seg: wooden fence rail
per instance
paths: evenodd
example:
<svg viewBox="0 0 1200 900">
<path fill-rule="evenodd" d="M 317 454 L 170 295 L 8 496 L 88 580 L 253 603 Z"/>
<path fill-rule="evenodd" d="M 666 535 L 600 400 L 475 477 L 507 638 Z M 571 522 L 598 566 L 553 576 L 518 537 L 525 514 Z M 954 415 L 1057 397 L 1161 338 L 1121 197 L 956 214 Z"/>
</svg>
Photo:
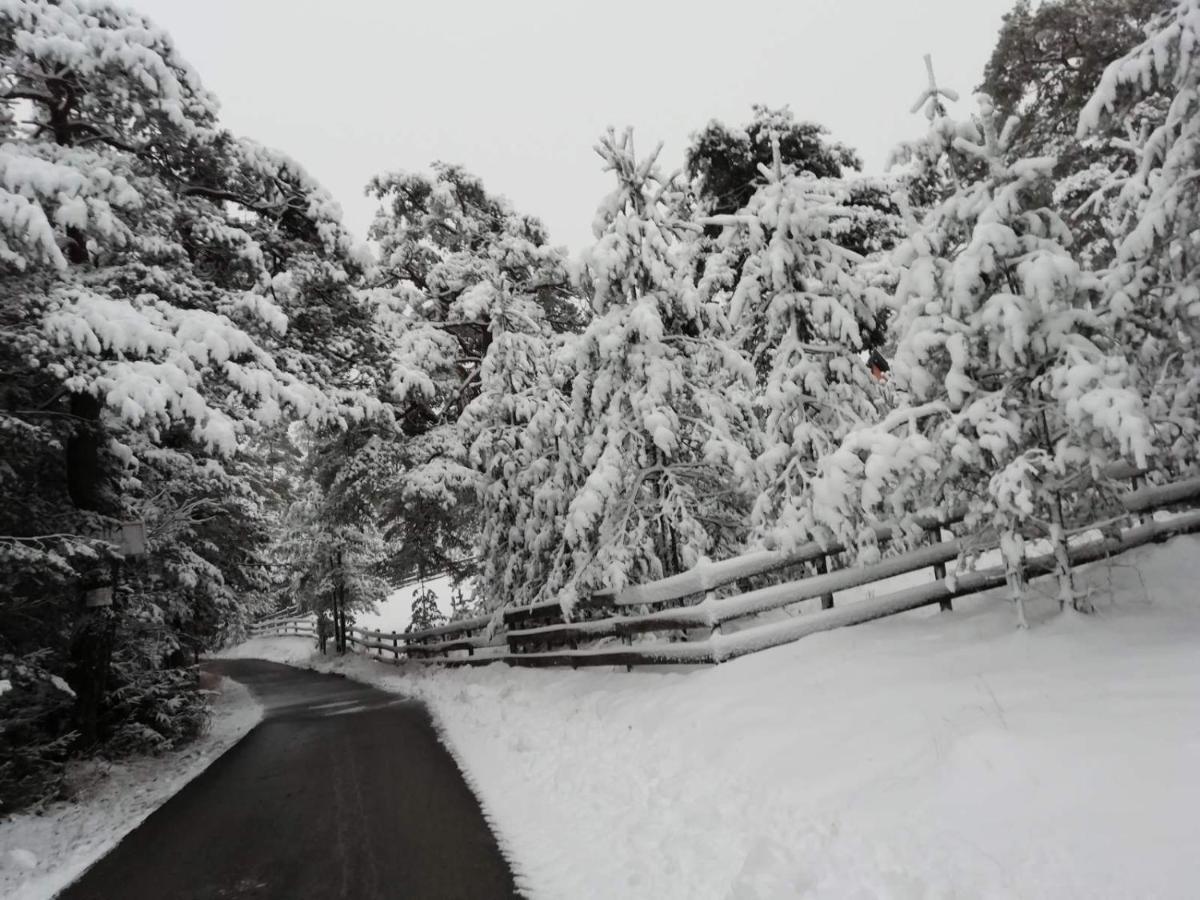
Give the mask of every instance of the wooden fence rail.
<svg viewBox="0 0 1200 900">
<path fill-rule="evenodd" d="M 353 650 L 385 660 L 476 666 L 498 662 L 522 666 L 608 666 L 713 664 L 796 640 L 809 634 L 868 621 L 938 603 L 948 610 L 953 599 L 1003 586 L 1007 580 L 1002 566 L 947 576 L 947 565 L 962 555 L 967 538 L 943 539 L 945 530 L 961 522 L 961 515 L 941 521 L 922 523 L 934 542 L 866 565 L 840 566 L 843 547 L 806 544 L 790 552 L 760 551 L 713 563 L 651 583 L 596 593 L 579 604 L 568 621 L 557 602 L 501 610 L 497 615 L 458 621 L 423 631 L 398 633 L 352 627 L 346 639 Z M 1069 549 L 1073 566 L 1097 561 L 1154 541 L 1200 530 L 1200 477 L 1162 485 L 1138 487 L 1119 496 L 1126 521 L 1105 520 L 1102 533 L 1082 532 Z M 930 582 L 833 607 L 835 594 L 930 569 Z M 251 634 L 317 636 L 313 617 L 282 614 L 253 624 Z M 804 567 L 804 576 L 719 598 L 718 590 L 796 567 Z M 1037 577 L 1054 571 L 1054 554 L 1046 552 L 1026 560 L 1025 576 Z M 763 616 L 820 599 L 820 607 L 786 618 Z M 875 532 L 882 546 L 893 538 L 892 529 L 882 525 Z M 1168 518 L 1153 519 L 1154 512 L 1184 510 Z M 1134 479 L 1144 474 L 1135 470 L 1123 474 Z M 972 543 L 973 551 L 995 550 Z M 725 626 L 738 624 L 731 634 Z"/>
<path fill-rule="evenodd" d="M 261 620 L 252 624 L 249 629 L 251 634 L 255 636 L 274 635 L 288 635 L 314 637 L 317 635 L 315 621 L 311 615 L 284 615 Z"/>
</svg>

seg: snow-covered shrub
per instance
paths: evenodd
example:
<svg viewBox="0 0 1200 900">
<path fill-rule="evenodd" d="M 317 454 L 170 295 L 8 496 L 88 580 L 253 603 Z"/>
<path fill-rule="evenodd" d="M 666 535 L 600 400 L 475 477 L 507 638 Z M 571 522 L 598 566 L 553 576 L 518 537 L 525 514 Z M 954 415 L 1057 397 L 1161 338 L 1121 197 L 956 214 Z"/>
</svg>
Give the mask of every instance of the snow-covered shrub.
<svg viewBox="0 0 1200 900">
<path fill-rule="evenodd" d="M 144 636 L 129 635 L 135 641 L 119 643 L 112 662 L 110 700 L 105 709 L 108 736 L 101 750 L 112 757 L 173 749 L 199 736 L 208 723 L 208 707 L 199 685 L 196 665 L 166 666 L 161 658 L 148 658 L 140 653 L 148 644 Z"/>
<path fill-rule="evenodd" d="M 19 656 L 0 651 L 0 819 L 22 807 L 52 798 L 56 795 L 75 735 L 71 728 L 74 696 L 64 681 L 47 664 L 57 669 L 62 661 L 52 658 L 50 651 L 43 650 Z"/>
</svg>

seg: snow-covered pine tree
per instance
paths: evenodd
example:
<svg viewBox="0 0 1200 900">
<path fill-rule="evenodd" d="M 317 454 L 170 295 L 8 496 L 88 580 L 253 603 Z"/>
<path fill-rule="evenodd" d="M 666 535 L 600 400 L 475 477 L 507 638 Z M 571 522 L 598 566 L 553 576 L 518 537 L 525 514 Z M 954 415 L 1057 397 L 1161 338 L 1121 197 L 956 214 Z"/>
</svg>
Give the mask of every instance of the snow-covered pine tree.
<svg viewBox="0 0 1200 900">
<path fill-rule="evenodd" d="M 1150 22 L 1147 39 L 1107 67 L 1096 91 L 1079 116 L 1080 138 L 1110 129 L 1114 123 L 1131 122 L 1138 136 L 1127 145 L 1132 155 L 1131 172 L 1115 184 L 1116 256 L 1104 277 L 1105 305 L 1136 369 L 1138 383 L 1164 452 L 1160 461 L 1168 471 L 1194 471 L 1200 462 L 1200 179 L 1196 176 L 1200 160 L 1200 1 L 1180 0 Z M 1150 129 L 1136 128 L 1146 99 L 1166 95 L 1168 112 Z"/>
<path fill-rule="evenodd" d="M 445 624 L 447 620 L 445 615 L 438 606 L 436 593 L 428 585 L 422 584 L 419 588 L 413 591 L 413 599 L 411 609 L 411 619 L 406 629 L 408 633 L 424 631 Z"/>
<path fill-rule="evenodd" d="M 0 157 L 0 383 L 1 487 L 9 501 L 0 512 L 0 627 L 16 651 L 50 649 L 40 668 L 68 677 L 80 698 L 75 723 L 87 741 L 155 734 L 161 723 L 130 720 L 136 711 L 99 695 L 112 656 L 124 697 L 142 695 L 156 678 L 173 679 L 163 661 L 213 638 L 232 606 L 255 601 L 262 579 L 243 577 L 243 565 L 261 544 L 255 466 L 234 458 L 251 437 L 293 416 L 334 417 L 342 413 L 308 377 L 327 368 L 293 315 L 316 295 L 306 290 L 318 260 L 332 278 L 345 281 L 358 262 L 331 198 L 289 158 L 228 134 L 217 123 L 215 101 L 160 28 L 122 6 L 106 2 L 15 0 L 0 5 L 0 107 L 4 108 Z M 134 516 L 146 521 L 154 552 L 145 560 L 125 562 L 114 605 L 79 614 L 81 592 L 111 580 L 112 545 L 98 537 L 103 525 Z M 214 539 L 222 529 L 245 538 L 223 547 Z M 194 686 L 184 701 L 199 712 Z M 173 697 L 178 682 L 152 696 Z"/>
<path fill-rule="evenodd" d="M 828 129 L 814 122 L 798 121 L 787 106 L 776 109 L 755 103 L 752 109 L 752 120 L 742 127 L 731 127 L 714 119 L 691 138 L 685 154 L 685 171 L 693 186 L 700 213 L 704 215 L 732 214 L 746 205 L 761 183 L 764 167 L 770 168 L 774 153 L 773 144 L 778 143 L 782 161 L 798 172 L 807 172 L 822 178 L 840 178 L 850 170 L 859 170 L 863 167 L 859 155 L 850 147 L 828 139 Z"/>
<path fill-rule="evenodd" d="M 581 594 L 596 587 L 620 587 L 633 580 L 652 579 L 687 568 L 706 554 L 732 554 L 744 540 L 744 515 L 752 458 L 753 414 L 748 400 L 754 372 L 728 340 L 728 326 L 718 305 L 702 300 L 695 285 L 697 228 L 673 217 L 674 178 L 664 178 L 655 166 L 658 150 L 638 161 L 630 130 L 618 137 L 611 129 L 595 148 L 618 182 L 593 221 L 597 242 L 584 253 L 581 283 L 596 316 L 575 343 L 572 409 L 580 443 L 558 466 L 577 466 L 582 479 L 570 501 L 563 531 L 571 556 L 559 578 L 563 607 L 569 609 Z M 557 485 L 569 479 L 551 476 Z"/>
<path fill-rule="evenodd" d="M 1113 255 L 1115 200 L 1120 185 L 1137 164 L 1130 143 L 1137 144 L 1143 128 L 1161 124 L 1168 107 L 1161 84 L 1140 92 L 1140 98 L 1079 141 L 1076 135 L 1080 113 L 1092 95 L 1106 67 L 1141 42 L 1147 23 L 1172 5 L 1172 0 L 1056 0 L 1034 4 L 1029 0 L 1020 0 L 1005 17 L 979 89 L 992 97 L 999 111 L 1020 116 L 1010 148 L 1019 157 L 1055 156 L 1055 189 L 1050 203 L 1073 230 L 1075 256 L 1087 269 L 1107 265 Z"/>
<path fill-rule="evenodd" d="M 836 448 L 853 426 L 876 422 L 885 399 L 882 387 L 871 375 L 862 354 L 882 342 L 886 295 L 873 282 L 865 259 L 842 245 L 841 237 L 866 231 L 862 221 L 878 212 L 853 205 L 849 185 L 837 178 L 818 178 L 783 165 L 776 141 L 773 165 L 763 169 L 764 184 L 738 213 L 705 220 L 725 227 L 717 254 L 709 260 L 703 285 L 720 299 L 722 283 L 740 266 L 729 299 L 729 318 L 741 346 L 760 373 L 756 404 L 760 418 L 762 451 L 756 462 L 758 495 L 751 515 L 757 533 L 785 546 L 811 539 L 814 529 L 809 488 L 819 458 Z"/>
<path fill-rule="evenodd" d="M 561 540 L 561 508 L 547 518 L 536 511 L 548 487 L 546 476 L 549 451 L 557 448 L 558 435 L 548 435 L 554 443 L 547 447 L 541 429 L 549 420 L 561 431 L 569 414 L 569 397 L 553 376 L 556 357 L 563 341 L 551 331 L 541 307 L 531 296 L 514 295 L 507 281 L 497 285 L 485 281 L 473 289 L 470 301 L 475 317 L 490 320 L 491 341 L 479 371 L 479 393 L 458 422 L 473 466 L 479 471 L 479 532 L 476 595 L 486 607 L 529 603 L 540 595 L 550 571 L 546 553 L 557 551 Z"/>
<path fill-rule="evenodd" d="M 396 575 L 451 570 L 460 575 L 469 574 L 478 524 L 476 474 L 468 459 L 467 447 L 474 436 L 463 434 L 458 421 L 473 399 L 484 390 L 483 368 L 496 334 L 494 314 L 507 315 L 490 301 L 496 292 L 519 299 L 528 314 L 555 329 L 577 328 L 579 310 L 569 294 L 564 251 L 550 245 L 541 222 L 516 212 L 503 199 L 488 194 L 480 180 L 456 166 L 435 164 L 433 176 L 398 172 L 374 179 L 368 190 L 383 203 L 371 231 L 382 254 L 369 295 L 378 312 L 380 330 L 391 349 L 388 362 L 389 394 L 400 428 L 387 439 L 373 443 L 375 473 L 369 480 L 377 496 L 386 535 L 398 550 Z"/>
<path fill-rule="evenodd" d="M 458 584 L 451 588 L 451 609 L 449 617 L 449 622 L 457 622 L 479 616 L 484 607 L 477 594 L 473 596 L 466 594 Z"/>
<path fill-rule="evenodd" d="M 887 163 L 887 169 L 895 171 L 905 190 L 905 212 L 919 220 L 956 190 L 963 178 L 969 179 L 975 175 L 970 157 L 954 147 L 959 137 L 970 139 L 973 132 L 970 122 L 960 122 L 948 114 L 947 102 L 958 101 L 958 93 L 937 81 L 931 54 L 924 57 L 928 85 L 920 94 L 910 111 L 923 113 L 929 122 L 929 128 L 923 138 L 899 142 L 893 149 Z"/>
<path fill-rule="evenodd" d="M 912 526 L 914 513 L 940 514 L 965 506 L 969 531 L 1001 538 L 1014 599 L 1021 602 L 1025 534 L 1047 538 L 1056 553 L 1061 604 L 1086 608 L 1088 600 L 1075 592 L 1066 546 L 1075 513 L 1090 510 L 1095 481 L 1105 465 L 1121 458 L 1143 465 L 1151 451 L 1152 431 L 1101 300 L 1069 251 L 1070 232 L 1047 205 L 1053 159 L 1006 160 L 1007 129 L 998 129 L 992 102 L 981 94 L 974 141 L 956 140 L 957 147 L 985 163 L 985 177 L 965 184 L 935 209 L 896 254 L 902 273 L 897 294 L 895 382 L 905 395 L 900 406 L 877 425 L 850 432 L 839 449 L 822 460 L 814 488 L 814 515 L 845 540 L 872 544 L 871 516 Z"/>
<path fill-rule="evenodd" d="M 306 487 L 308 493 L 291 503 L 283 520 L 283 535 L 274 550 L 275 559 L 288 573 L 288 598 L 300 608 L 332 621 L 338 649 L 339 654 L 347 649 L 342 639 L 358 612 L 372 610 L 389 592 L 388 582 L 381 574 L 387 562 L 388 548 L 371 518 L 353 523 L 335 520 L 328 515 L 325 497 L 310 483 Z"/>
</svg>

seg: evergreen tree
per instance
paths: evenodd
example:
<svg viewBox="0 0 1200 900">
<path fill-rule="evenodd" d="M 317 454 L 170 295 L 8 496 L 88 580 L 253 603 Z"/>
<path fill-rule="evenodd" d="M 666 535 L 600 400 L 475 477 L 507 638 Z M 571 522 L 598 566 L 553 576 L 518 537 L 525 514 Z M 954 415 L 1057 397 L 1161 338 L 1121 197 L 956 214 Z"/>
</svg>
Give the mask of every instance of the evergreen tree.
<svg viewBox="0 0 1200 900">
<path fill-rule="evenodd" d="M 1195 172 L 1200 153 L 1200 109 L 1197 98 L 1200 87 L 1200 2 L 1181 0 L 1152 21 L 1145 40 L 1107 68 L 1095 92 L 1080 116 L 1079 131 L 1081 138 L 1138 118 L 1147 98 L 1161 94 L 1167 102 L 1167 112 L 1154 127 L 1140 130 L 1139 139 L 1126 146 L 1131 158 L 1128 174 L 1111 180 L 1116 243 L 1115 258 L 1104 274 L 1103 287 L 1107 308 L 1135 366 L 1138 384 L 1166 453 L 1162 460 L 1168 471 L 1195 470 L 1200 457 L 1200 272 L 1197 268 L 1200 200 Z"/>
<path fill-rule="evenodd" d="M 795 173 L 777 153 L 761 187 L 738 214 L 715 219 L 726 227 L 718 254 L 708 262 L 706 283 L 710 286 L 732 280 L 724 275 L 740 262 L 740 273 L 729 299 L 730 318 L 744 350 L 760 372 L 758 400 L 763 450 L 758 459 L 758 497 L 752 513 L 756 529 L 790 544 L 809 539 L 812 529 L 808 489 L 818 460 L 837 446 L 852 427 L 877 420 L 883 389 L 871 376 L 861 354 L 883 342 L 884 293 L 872 283 L 865 259 L 843 247 L 838 238 L 860 225 L 858 209 L 848 202 L 848 187 L 840 180 Z"/>
<path fill-rule="evenodd" d="M 419 589 L 414 590 L 410 622 L 406 629 L 406 633 L 418 632 L 434 628 L 447 623 L 446 616 L 438 607 L 436 593 L 426 585 L 422 585 Z"/>
<path fill-rule="evenodd" d="M 986 65 L 979 90 L 989 95 L 1002 114 L 1019 117 L 1010 138 L 1012 152 L 1021 157 L 1056 155 L 1061 173 L 1085 166 L 1079 155 L 1081 145 L 1075 138 L 1079 114 L 1091 97 L 1106 67 L 1141 41 L 1144 28 L 1155 16 L 1172 6 L 1172 0 L 1045 0 L 1035 5 L 1029 0 L 1019 0 L 1004 17 L 997 42 Z"/>
<path fill-rule="evenodd" d="M 581 313 L 569 292 L 563 250 L 550 246 L 543 226 L 536 219 L 515 213 L 504 200 L 488 194 L 479 180 L 456 166 L 436 164 L 433 177 L 398 172 L 374 179 L 368 190 L 383 203 L 371 232 L 382 253 L 370 295 L 385 342 L 391 347 L 387 367 L 389 398 L 395 409 L 400 432 L 369 444 L 374 457 L 356 468 L 374 473 L 368 480 L 376 493 L 385 535 L 398 550 L 393 575 L 445 571 L 468 576 L 478 528 L 477 477 L 467 453 L 472 438 L 458 424 L 471 402 L 485 390 L 501 390 L 485 386 L 484 378 L 507 378 L 495 366 L 485 367 L 495 336 L 503 332 L 489 299 L 498 291 L 516 296 L 541 323 L 558 330 L 577 329 Z"/>
<path fill-rule="evenodd" d="M 892 249 L 901 232 L 894 226 L 900 213 L 895 195 L 898 186 L 886 178 L 851 176 L 863 167 L 860 158 L 850 147 L 826 140 L 827 130 L 816 123 L 796 121 L 790 108 L 772 109 L 755 104 L 752 121 L 743 128 L 732 128 L 713 119 L 701 132 L 693 136 L 686 152 L 685 169 L 690 181 L 689 192 L 676 202 L 694 208 L 698 216 L 718 217 L 742 210 L 764 183 L 774 161 L 773 145 L 778 143 L 778 154 L 783 164 L 798 173 L 822 179 L 843 179 L 837 201 L 855 213 L 845 217 L 846 226 L 833 237 L 842 246 L 861 255 Z M 711 217 L 705 227 L 704 253 L 711 252 L 720 228 Z"/>
<path fill-rule="evenodd" d="M 451 612 L 449 618 L 449 622 L 457 622 L 476 617 L 481 614 L 482 605 L 476 598 L 464 593 L 460 586 L 455 585 L 451 591 Z"/>
<path fill-rule="evenodd" d="M 554 356 L 561 343 L 550 329 L 542 309 L 531 296 L 514 296 L 507 284 L 483 283 L 476 289 L 473 301 L 479 316 L 489 318 L 492 340 L 480 369 L 480 392 L 459 420 L 471 463 L 479 471 L 478 494 L 479 516 L 477 593 L 487 604 L 528 602 L 539 595 L 545 581 L 546 540 L 561 539 L 561 527 L 552 527 L 534 511 L 545 488 L 546 450 L 536 429 L 550 416 L 569 417 L 569 399 L 552 378 Z"/>
<path fill-rule="evenodd" d="M 912 107 L 912 113 L 923 112 L 929 123 L 929 128 L 921 139 L 903 141 L 893 148 L 888 161 L 889 170 L 901 166 L 898 178 L 904 190 L 903 212 L 910 217 L 910 228 L 956 191 L 964 181 L 976 180 L 984 175 L 979 160 L 956 145 L 960 139 L 971 141 L 975 134 L 972 123 L 959 121 L 949 114 L 946 102 L 957 102 L 959 96 L 957 92 L 937 82 L 932 56 L 927 54 L 924 59 L 928 82 Z"/>
<path fill-rule="evenodd" d="M 345 281 L 360 260 L 329 196 L 292 160 L 221 130 L 214 100 L 165 34 L 146 19 L 110 2 L 15 0 L 0 7 L 0 277 L 0 445 L 0 486 L 9 501 L 0 515 L 0 615 L 5 671 L 37 657 L 36 670 L 66 677 L 77 697 L 72 719 L 49 722 L 51 745 L 73 728 L 81 746 L 104 741 L 113 750 L 175 742 L 196 732 L 204 718 L 193 670 L 176 669 L 261 600 L 267 581 L 252 563 L 266 540 L 260 477 L 269 467 L 240 453 L 254 437 L 296 415 L 317 422 L 343 415 L 337 399 L 324 391 L 321 375 L 328 367 L 294 314 L 317 300 L 316 279 Z M 117 521 L 144 520 L 152 552 L 145 558 L 124 560 L 104 535 Z M 4 699 L 10 709 L 37 695 L 33 685 Z M 116 580 L 111 606 L 84 607 L 86 596 L 102 604 Z M 166 717 L 157 703 L 169 700 L 179 715 Z"/>
<path fill-rule="evenodd" d="M 752 121 L 743 128 L 730 127 L 714 119 L 692 138 L 686 153 L 686 173 L 695 184 L 701 212 L 710 215 L 731 214 L 746 206 L 762 179 L 762 170 L 771 167 L 773 158 L 772 142 L 777 140 L 782 161 L 799 172 L 808 172 L 818 177 L 839 178 L 848 170 L 861 170 L 861 160 L 850 147 L 827 141 L 828 130 L 817 123 L 797 121 L 789 108 L 772 109 L 762 105 L 754 105 Z"/>
<path fill-rule="evenodd" d="M 299 608 L 331 621 L 338 641 L 337 652 L 343 653 L 348 649 L 342 641 L 357 612 L 373 610 L 389 593 L 388 582 L 380 575 L 387 553 L 387 547 L 371 520 L 354 523 L 339 522 L 328 517 L 323 497 L 318 490 L 290 504 L 283 522 L 284 534 L 276 549 L 276 556 L 289 572 L 288 598 Z"/>
<path fill-rule="evenodd" d="M 906 401 L 879 424 L 852 431 L 838 450 L 822 459 L 814 489 L 816 517 L 847 542 L 873 543 L 870 515 L 901 521 L 921 510 L 935 515 L 965 505 L 970 532 L 1000 537 L 1014 597 L 1020 603 L 1024 588 L 1020 577 L 1025 535 L 1031 530 L 1049 540 L 1057 556 L 1061 603 L 1086 608 L 1087 600 L 1075 591 L 1067 553 L 1069 531 L 1079 510 L 1088 511 L 1102 467 L 1122 457 L 1143 466 L 1152 450 L 1151 428 L 1112 330 L 1102 299 L 1095 296 L 1069 250 L 1070 232 L 1046 203 L 1054 159 L 1006 160 L 1011 124 L 1000 131 L 990 99 L 981 95 L 974 142 L 958 140 L 958 146 L 986 164 L 986 178 L 964 185 L 933 212 L 896 254 L 903 271 L 896 297 L 898 346 L 894 370 Z"/>
<path fill-rule="evenodd" d="M 753 427 L 748 391 L 753 382 L 753 371 L 727 340 L 728 326 L 718 305 L 701 300 L 693 278 L 697 269 L 695 228 L 675 217 L 675 182 L 660 175 L 655 165 L 657 151 L 641 161 L 635 157 L 631 132 L 618 137 L 610 130 L 596 148 L 618 185 L 601 207 L 594 224 L 597 241 L 584 255 L 581 283 L 596 316 L 573 345 L 572 415 L 579 445 L 557 460 L 549 483 L 565 486 L 578 473 L 562 529 L 570 554 L 550 580 L 568 610 L 582 592 L 598 587 L 620 587 L 632 580 L 649 580 L 683 570 L 706 554 L 730 554 L 742 544 Z"/>
<path fill-rule="evenodd" d="M 1053 207 L 1073 230 L 1076 256 L 1088 267 L 1106 264 L 1112 257 L 1116 235 L 1112 219 L 1113 184 L 1127 177 L 1136 165 L 1129 151 L 1129 142 L 1145 128 L 1159 124 L 1167 109 L 1161 90 L 1147 90 L 1135 108 L 1079 141 L 1076 137 L 1078 119 L 1106 67 L 1140 42 L 1145 26 L 1157 14 L 1171 6 L 1171 0 L 1050 0 L 1034 5 L 1028 0 L 1020 0 L 1005 18 L 994 50 L 985 68 L 980 90 L 988 94 L 1002 112 L 1019 116 L 1011 138 L 1013 154 L 1026 157 L 1055 156 Z"/>
</svg>

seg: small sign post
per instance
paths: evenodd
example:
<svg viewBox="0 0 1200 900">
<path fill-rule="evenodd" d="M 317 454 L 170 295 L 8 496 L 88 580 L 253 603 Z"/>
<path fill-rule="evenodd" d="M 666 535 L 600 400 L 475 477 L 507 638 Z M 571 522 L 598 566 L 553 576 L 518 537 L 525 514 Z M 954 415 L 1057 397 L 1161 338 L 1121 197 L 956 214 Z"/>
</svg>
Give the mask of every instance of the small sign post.
<svg viewBox="0 0 1200 900">
<path fill-rule="evenodd" d="M 109 543 L 116 545 L 122 556 L 138 556 L 146 553 L 146 537 L 144 521 L 137 520 L 120 523 L 101 532 L 101 539 Z"/>
<path fill-rule="evenodd" d="M 113 601 L 113 585 L 91 589 L 85 592 L 84 599 L 84 607 L 93 608 L 111 606 Z"/>
<path fill-rule="evenodd" d="M 108 543 L 115 545 L 121 558 L 143 555 L 147 552 L 145 524 L 141 519 L 119 523 L 101 530 L 99 538 Z M 113 560 L 111 584 L 90 589 L 84 592 L 84 606 L 90 608 L 111 607 L 119 576 L 120 559 Z"/>
</svg>

